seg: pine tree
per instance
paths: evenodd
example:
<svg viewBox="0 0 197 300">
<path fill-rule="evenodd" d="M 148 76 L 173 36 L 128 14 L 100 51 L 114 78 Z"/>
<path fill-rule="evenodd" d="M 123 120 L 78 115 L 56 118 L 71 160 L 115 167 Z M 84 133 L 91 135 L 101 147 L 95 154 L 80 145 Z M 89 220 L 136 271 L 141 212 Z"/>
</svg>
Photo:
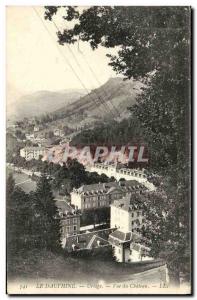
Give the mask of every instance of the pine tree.
<svg viewBox="0 0 197 300">
<path fill-rule="evenodd" d="M 11 173 L 8 177 L 7 182 L 6 204 L 7 212 L 7 244 L 8 254 L 12 256 L 13 255 L 17 255 L 21 252 L 26 251 L 29 247 L 28 239 L 29 231 L 29 215 L 31 212 L 29 206 L 28 199 L 28 195 L 24 191 L 19 188 L 15 186 L 15 182 Z"/>
<path fill-rule="evenodd" d="M 57 207 L 56 207 L 53 195 L 49 181 L 45 176 L 42 176 L 38 182 L 34 200 L 35 202 L 35 228 L 39 231 L 41 240 L 40 241 L 40 245 L 50 250 L 55 251 L 60 248 L 60 221 L 58 215 Z"/>
</svg>

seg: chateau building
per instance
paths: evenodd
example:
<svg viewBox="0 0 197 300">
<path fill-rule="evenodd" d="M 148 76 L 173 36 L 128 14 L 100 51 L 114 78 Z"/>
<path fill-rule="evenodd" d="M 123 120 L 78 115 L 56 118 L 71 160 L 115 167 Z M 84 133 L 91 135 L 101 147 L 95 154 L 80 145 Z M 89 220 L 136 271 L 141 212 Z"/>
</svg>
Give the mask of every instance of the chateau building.
<svg viewBox="0 0 197 300">
<path fill-rule="evenodd" d="M 143 185 L 138 182 L 134 180 L 130 180 L 128 181 L 124 181 L 105 183 L 94 184 L 81 186 L 81 187 L 77 189 L 73 189 L 71 193 L 71 204 L 75 206 L 77 209 L 84 210 L 92 209 L 94 208 L 109 207 L 113 201 L 135 192 L 140 193 L 146 189 Z"/>
</svg>

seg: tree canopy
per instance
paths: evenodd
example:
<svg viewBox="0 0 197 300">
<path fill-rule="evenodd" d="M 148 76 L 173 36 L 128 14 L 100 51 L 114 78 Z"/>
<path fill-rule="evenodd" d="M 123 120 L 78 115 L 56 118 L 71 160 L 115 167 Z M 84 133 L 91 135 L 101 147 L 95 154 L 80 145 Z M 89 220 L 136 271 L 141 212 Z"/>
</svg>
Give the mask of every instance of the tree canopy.
<svg viewBox="0 0 197 300">
<path fill-rule="evenodd" d="M 62 16 L 65 21 L 70 21 L 75 20 L 75 24 L 72 29 L 66 29 L 57 32 L 58 38 L 58 42 L 62 45 L 66 43 L 74 43 L 79 40 L 89 42 L 93 50 L 100 46 L 108 48 L 115 47 L 119 47 L 117 56 L 110 56 L 111 60 L 110 64 L 118 73 L 122 74 L 127 78 L 141 78 L 147 76 L 150 72 L 166 68 L 170 71 L 175 67 L 181 68 L 180 71 L 185 70 L 188 74 L 188 67 L 189 53 L 188 45 L 190 34 L 190 7 L 130 7 L 116 6 L 112 7 L 108 6 L 94 6 L 87 8 L 80 12 L 75 7 L 64 7 L 66 13 Z M 46 6 L 45 15 L 46 19 L 51 20 L 60 7 Z M 179 75 L 185 77 L 182 71 Z"/>
<path fill-rule="evenodd" d="M 7 199 L 7 250 L 9 258 L 9 264 L 12 269 L 12 261 L 21 255 L 32 249 L 46 249 L 52 251 L 59 251 L 60 247 L 60 222 L 49 182 L 45 177 L 42 177 L 38 183 L 36 191 L 29 194 L 26 194 L 23 190 L 16 186 L 12 174 L 9 174 L 7 180 L 7 189 L 6 193 Z"/>
</svg>

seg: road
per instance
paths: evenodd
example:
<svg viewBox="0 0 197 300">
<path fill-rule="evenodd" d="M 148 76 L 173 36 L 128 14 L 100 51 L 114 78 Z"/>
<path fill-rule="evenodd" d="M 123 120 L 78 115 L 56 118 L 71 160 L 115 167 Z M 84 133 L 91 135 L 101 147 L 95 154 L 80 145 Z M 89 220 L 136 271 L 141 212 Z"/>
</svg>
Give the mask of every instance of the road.
<svg viewBox="0 0 197 300">
<path fill-rule="evenodd" d="M 23 173 L 18 173 L 14 171 L 12 171 L 12 173 L 16 183 L 16 185 L 23 189 L 25 192 L 29 193 L 31 191 L 35 191 L 36 187 L 36 182 L 30 179 L 29 176 Z"/>
</svg>

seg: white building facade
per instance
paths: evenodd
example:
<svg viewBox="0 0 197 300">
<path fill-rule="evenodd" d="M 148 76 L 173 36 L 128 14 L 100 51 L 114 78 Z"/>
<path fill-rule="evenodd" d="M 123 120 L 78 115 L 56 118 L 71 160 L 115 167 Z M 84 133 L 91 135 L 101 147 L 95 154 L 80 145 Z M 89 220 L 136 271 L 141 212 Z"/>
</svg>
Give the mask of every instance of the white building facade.
<svg viewBox="0 0 197 300">
<path fill-rule="evenodd" d="M 119 180 L 122 178 L 126 180 L 135 180 L 147 187 L 150 191 L 154 191 L 156 189 L 154 185 L 148 181 L 147 177 L 144 171 L 146 171 L 144 169 L 140 170 L 141 169 L 133 169 L 123 168 L 119 168 L 114 164 L 95 163 L 93 166 L 88 166 L 86 167 L 87 171 L 92 172 L 97 172 L 99 175 L 104 174 L 109 177 L 113 177 L 117 180 Z"/>
<path fill-rule="evenodd" d="M 27 160 L 36 159 L 38 160 L 40 156 L 44 156 L 45 154 L 45 148 L 41 147 L 27 147 L 20 149 L 20 156 L 23 157 Z"/>
<path fill-rule="evenodd" d="M 135 192 L 140 193 L 147 190 L 143 185 L 134 180 L 127 181 L 123 181 L 106 183 L 95 184 L 89 185 L 85 185 L 77 189 L 73 189 L 71 193 L 71 204 L 75 206 L 77 209 L 84 210 L 92 209 L 94 208 L 109 207 L 113 201 Z"/>
<path fill-rule="evenodd" d="M 111 214 L 110 219 L 110 227 L 112 228 L 116 228 L 124 232 L 139 232 L 143 225 L 144 227 L 145 225 L 145 218 L 144 213 L 142 209 L 140 209 L 133 204 L 132 203 L 132 197 L 136 197 L 138 195 L 134 194 L 131 194 L 119 200 L 115 200 L 111 205 L 111 211 L 110 209 Z M 142 197 L 141 195 L 138 197 Z"/>
<path fill-rule="evenodd" d="M 130 194 L 119 200 L 115 200 L 111 205 L 111 209 L 110 226 L 112 228 L 118 228 L 114 232 L 109 235 L 109 241 L 112 246 L 114 254 L 116 261 L 121 262 L 134 262 L 148 260 L 152 260 L 153 258 L 149 256 L 149 248 L 144 245 L 140 244 L 140 237 L 141 235 L 140 230 L 144 227 L 145 229 L 145 218 L 144 213 L 140 205 L 136 205 L 137 199 L 143 201 L 143 195 L 135 194 Z"/>
</svg>

